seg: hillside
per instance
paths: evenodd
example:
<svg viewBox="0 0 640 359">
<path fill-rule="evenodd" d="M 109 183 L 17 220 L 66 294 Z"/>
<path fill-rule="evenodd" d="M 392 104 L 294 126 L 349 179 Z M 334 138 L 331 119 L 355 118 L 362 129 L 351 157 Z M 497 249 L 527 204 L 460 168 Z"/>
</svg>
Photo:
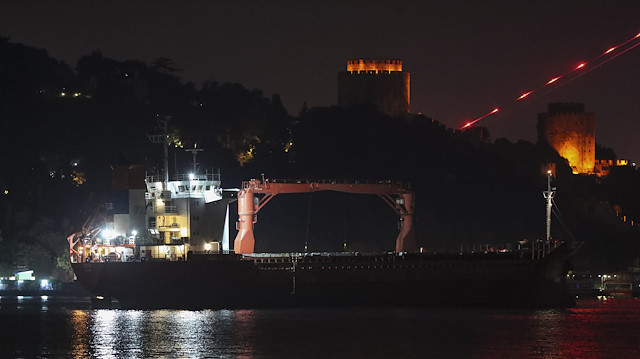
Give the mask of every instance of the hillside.
<svg viewBox="0 0 640 359">
<path fill-rule="evenodd" d="M 2 241 L 0 259 L 6 270 L 20 263 L 29 265 L 35 252 L 51 260 L 39 266 L 55 266 L 55 256 L 66 255 L 65 234 L 80 223 L 84 211 L 110 190 L 112 163 L 144 163 L 150 171 L 159 168 L 162 149 L 148 140 L 146 135 L 155 132 L 158 118 L 170 117 L 170 130 L 175 139 L 170 152 L 171 170 L 182 170 L 191 166 L 191 154 L 185 151 L 195 145 L 206 150 L 197 156 L 204 168 L 221 168 L 224 188 L 240 187 L 241 181 L 263 175 L 268 178 L 321 178 L 402 180 L 410 183 L 416 193 L 416 222 L 419 244 L 428 250 L 459 249 L 461 245 L 479 245 L 541 239 L 544 235 L 544 200 L 540 192 L 546 188 L 547 178 L 541 172 L 541 163 L 557 163 L 557 205 L 564 218 L 554 220 L 553 238 L 567 241 L 572 235 L 586 243 L 575 262 L 580 269 L 613 270 L 632 265 L 640 253 L 638 224 L 631 219 L 640 219 L 638 174 L 634 167 L 616 169 L 607 179 L 571 175 L 569 167 L 553 150 L 529 142 L 500 139 L 491 142 L 487 131 L 481 139 L 475 132 L 458 133 L 423 115 L 413 115 L 406 118 L 390 118 L 370 108 L 315 107 L 294 115 L 287 114 L 278 96 L 265 97 L 260 90 L 249 90 L 238 84 L 206 82 L 201 87 L 180 81 L 178 65 L 161 58 L 148 65 L 139 61 L 115 61 L 95 52 L 80 59 L 74 68 L 49 57 L 45 50 L 34 49 L 0 37 L 0 116 L 3 128 L 0 134 L 1 159 L 0 188 L 7 193 L 0 197 Z M 397 231 L 394 213 L 376 197 L 350 196 L 333 192 L 277 198 L 262 211 L 256 228 L 257 250 L 270 251 L 301 250 L 306 242 L 311 250 L 339 250 L 345 246 L 354 250 L 386 250 L 391 248 Z"/>
</svg>

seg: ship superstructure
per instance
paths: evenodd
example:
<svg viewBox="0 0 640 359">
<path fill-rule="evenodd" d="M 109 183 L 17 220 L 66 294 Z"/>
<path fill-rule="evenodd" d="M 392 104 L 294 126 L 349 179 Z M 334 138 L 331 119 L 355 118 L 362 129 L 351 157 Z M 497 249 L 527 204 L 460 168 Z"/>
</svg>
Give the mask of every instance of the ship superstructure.
<svg viewBox="0 0 640 359">
<path fill-rule="evenodd" d="M 191 171 L 187 173 L 176 173 L 170 177 L 169 169 L 168 150 L 169 144 L 176 140 L 168 131 L 168 118 L 163 118 L 158 121 L 161 134 L 148 135 L 151 142 L 163 145 L 163 172 L 145 176 L 146 225 L 150 239 L 140 249 L 139 255 L 142 260 L 151 259 L 186 260 L 188 253 L 213 251 L 218 252 L 223 241 L 228 251 L 228 234 L 216 229 L 222 225 L 225 231 L 228 227 L 213 219 L 222 216 L 214 214 L 222 209 L 206 205 L 222 199 L 220 171 L 200 171 L 197 156 L 203 149 L 194 144 L 194 148 L 185 150 L 192 153 L 193 159 Z M 228 221 L 228 209 L 225 213 Z"/>
<path fill-rule="evenodd" d="M 204 150 L 195 146 L 185 151 L 193 153 L 193 161 L 188 172 L 169 173 L 168 146 L 174 139 L 167 132 L 167 118 L 158 121 L 162 133 L 148 136 L 152 143 L 163 144 L 163 169 L 149 172 L 143 165 L 123 163 L 112 165 L 114 184 L 112 191 L 102 206 L 98 206 L 88 217 L 80 231 L 71 234 L 68 238 L 73 262 L 125 262 L 155 260 L 184 261 L 190 254 L 205 253 L 216 253 L 229 250 L 228 223 L 228 201 L 223 201 L 219 170 L 201 170 L 196 159 L 198 153 Z"/>
<path fill-rule="evenodd" d="M 207 204 L 222 200 L 222 194 L 220 172 L 197 173 L 177 174 L 168 181 L 163 181 L 161 176 L 147 175 L 145 179 L 146 191 L 145 195 L 147 223 L 150 240 L 140 247 L 140 257 L 145 259 L 162 258 L 173 260 L 186 259 L 188 252 L 219 251 L 222 242 L 228 243 L 228 235 L 224 235 L 219 229 L 223 223 L 214 221 L 221 209 Z"/>
<path fill-rule="evenodd" d="M 112 166 L 114 173 L 114 189 L 107 198 L 105 203 L 94 210 L 80 230 L 69 237 L 73 255 L 77 254 L 76 261 L 89 262 L 124 262 L 152 260 L 186 260 L 189 253 L 216 253 L 229 246 L 228 225 L 228 200 L 223 201 L 219 171 L 206 171 L 202 173 L 173 174 L 168 181 L 164 181 L 162 176 L 145 174 L 141 166 L 121 164 Z"/>
</svg>

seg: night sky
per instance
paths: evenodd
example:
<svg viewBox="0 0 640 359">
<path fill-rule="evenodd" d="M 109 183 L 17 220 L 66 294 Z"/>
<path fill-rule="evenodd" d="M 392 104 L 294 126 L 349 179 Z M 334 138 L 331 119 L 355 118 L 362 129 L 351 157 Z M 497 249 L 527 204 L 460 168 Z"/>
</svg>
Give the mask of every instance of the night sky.
<svg viewBox="0 0 640 359">
<path fill-rule="evenodd" d="M 98 49 L 107 57 L 119 60 L 135 59 L 149 63 L 157 57 L 169 57 L 182 69 L 181 78 L 200 84 L 206 80 L 242 83 L 245 87 L 261 89 L 265 95 L 280 94 L 290 114 L 297 116 L 305 100 L 309 107 L 334 105 L 337 101 L 336 84 L 337 73 L 345 68 L 347 59 L 366 57 L 402 59 L 405 71 L 411 72 L 411 111 L 422 113 L 455 129 L 499 105 L 507 110 L 477 123 L 488 127 L 493 138 L 506 137 L 513 141 L 521 139 L 535 141 L 537 113 L 544 112 L 549 102 L 583 102 L 588 112 L 596 113 L 596 142 L 614 149 L 619 157 L 640 161 L 640 141 L 635 140 L 640 132 L 640 46 L 564 85 L 554 87 L 552 92 L 515 103 L 514 99 L 524 92 L 537 88 L 553 77 L 571 70 L 576 64 L 596 57 L 612 46 L 622 43 L 640 32 L 640 1 L 396 1 L 162 1 L 26 1 L 4 0 L 0 6 L 0 34 L 25 45 L 46 49 L 52 57 L 62 60 L 74 67 L 80 57 Z"/>
</svg>

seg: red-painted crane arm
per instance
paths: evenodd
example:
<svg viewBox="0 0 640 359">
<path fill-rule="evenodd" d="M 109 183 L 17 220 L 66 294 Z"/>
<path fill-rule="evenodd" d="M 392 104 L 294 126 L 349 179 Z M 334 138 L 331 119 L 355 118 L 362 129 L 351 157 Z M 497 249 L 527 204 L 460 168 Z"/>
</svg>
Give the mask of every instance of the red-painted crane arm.
<svg viewBox="0 0 640 359">
<path fill-rule="evenodd" d="M 413 227 L 413 193 L 409 187 L 399 183 L 391 182 L 360 183 L 356 182 L 321 181 L 299 180 L 294 181 L 276 180 L 254 180 L 243 182 L 241 190 L 238 195 L 238 221 L 236 225 L 238 233 L 234 242 L 234 252 L 241 254 L 253 253 L 255 241 L 253 231 L 253 227 L 257 220 L 256 214 L 276 195 L 282 193 L 305 193 L 328 190 L 351 193 L 364 194 L 377 194 L 400 215 L 399 224 L 400 232 L 396 241 L 396 252 L 415 250 L 415 241 Z M 254 197 L 255 193 L 266 194 L 261 200 Z"/>
<path fill-rule="evenodd" d="M 251 188 L 254 193 L 268 193 L 272 194 L 289 193 L 304 193 L 329 190 L 334 191 L 351 193 L 389 195 L 390 194 L 405 194 L 412 193 L 411 189 L 402 183 L 388 182 L 363 183 L 355 182 L 321 181 L 297 180 L 251 180 L 243 182 L 243 189 L 247 189 Z"/>
</svg>

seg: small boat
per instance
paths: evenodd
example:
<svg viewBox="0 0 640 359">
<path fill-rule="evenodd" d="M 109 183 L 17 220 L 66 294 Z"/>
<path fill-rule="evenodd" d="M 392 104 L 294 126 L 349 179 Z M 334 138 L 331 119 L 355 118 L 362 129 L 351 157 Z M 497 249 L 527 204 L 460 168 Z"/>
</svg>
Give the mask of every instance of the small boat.
<svg viewBox="0 0 640 359">
<path fill-rule="evenodd" d="M 633 298 L 633 287 L 632 283 L 628 282 L 610 281 L 604 282 L 604 287 L 602 292 L 604 296 L 608 297 L 619 298 Z"/>
</svg>

